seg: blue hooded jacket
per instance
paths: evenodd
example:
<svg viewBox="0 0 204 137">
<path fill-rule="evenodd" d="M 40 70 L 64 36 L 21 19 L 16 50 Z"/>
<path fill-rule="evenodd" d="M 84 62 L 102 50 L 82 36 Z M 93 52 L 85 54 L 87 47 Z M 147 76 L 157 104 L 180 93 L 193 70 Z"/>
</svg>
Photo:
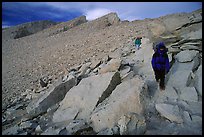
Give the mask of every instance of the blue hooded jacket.
<svg viewBox="0 0 204 137">
<path fill-rule="evenodd" d="M 157 46 L 156 52 L 153 54 L 152 61 L 151 60 L 153 70 L 155 71 L 156 70 L 166 70 L 164 71 L 169 72 L 170 66 L 170 65 L 167 53 L 168 50 L 165 46 L 163 42 L 160 42 Z M 165 50 L 160 50 L 162 48 Z"/>
</svg>

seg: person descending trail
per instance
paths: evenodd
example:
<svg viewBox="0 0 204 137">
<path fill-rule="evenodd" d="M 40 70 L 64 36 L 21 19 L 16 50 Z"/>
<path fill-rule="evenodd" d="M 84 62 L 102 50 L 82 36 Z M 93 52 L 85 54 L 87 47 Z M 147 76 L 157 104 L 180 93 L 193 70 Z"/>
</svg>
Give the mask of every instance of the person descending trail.
<svg viewBox="0 0 204 137">
<path fill-rule="evenodd" d="M 158 48 L 156 48 L 156 52 L 153 54 L 151 62 L 153 70 L 154 70 L 155 78 L 157 82 L 159 82 L 160 91 L 161 90 L 165 90 L 165 82 L 164 84 L 165 79 L 165 75 L 169 72 L 170 66 L 169 59 L 167 53 L 168 49 L 165 46 L 163 42 L 161 42 L 155 46 Z"/>
<path fill-rule="evenodd" d="M 141 42 L 142 37 L 136 37 L 135 41 L 135 45 L 138 50 L 139 50 L 140 47 L 142 43 Z"/>
</svg>

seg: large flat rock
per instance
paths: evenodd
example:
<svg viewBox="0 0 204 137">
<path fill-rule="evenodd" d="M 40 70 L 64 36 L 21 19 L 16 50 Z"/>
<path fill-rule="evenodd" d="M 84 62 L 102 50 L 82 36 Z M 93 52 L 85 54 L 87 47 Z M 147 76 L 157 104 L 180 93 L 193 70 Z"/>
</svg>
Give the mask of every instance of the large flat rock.
<svg viewBox="0 0 204 137">
<path fill-rule="evenodd" d="M 198 100 L 198 96 L 196 91 L 194 87 L 186 87 L 182 89 L 181 92 L 180 99 L 187 101 L 192 101 L 197 102 Z"/>
<path fill-rule="evenodd" d="M 178 60 L 178 61 L 182 63 L 183 62 L 191 62 L 194 58 L 199 52 L 200 51 L 192 50 L 185 50 L 180 52 L 174 57 Z"/>
<path fill-rule="evenodd" d="M 177 105 L 173 105 L 162 103 L 160 104 L 156 104 L 155 106 L 157 111 L 163 116 L 173 122 L 179 123 L 183 123 L 183 120 L 179 112 L 179 109 Z"/>
<path fill-rule="evenodd" d="M 108 128 L 112 128 L 117 122 L 122 115 L 124 115 L 129 112 L 133 112 L 135 113 L 142 114 L 144 109 L 145 99 L 145 95 L 147 92 L 147 87 L 144 81 L 138 77 L 134 77 L 134 78 L 123 82 L 119 85 L 116 88 L 109 97 L 105 100 L 95 109 L 90 117 L 93 125 L 94 130 L 97 132 L 103 129 Z"/>
<path fill-rule="evenodd" d="M 180 63 L 177 59 L 170 70 L 169 75 L 168 82 L 167 80 L 167 85 L 174 87 L 178 90 L 180 90 L 187 86 L 189 86 L 189 85 L 192 81 L 191 77 L 192 71 L 196 69 L 199 65 L 200 64 L 197 54 L 192 61 L 188 62 Z"/>
<path fill-rule="evenodd" d="M 189 71 L 180 70 L 178 71 L 174 72 L 176 73 L 171 74 L 169 79 L 167 83 L 167 85 L 174 87 L 178 90 L 180 90 L 187 86 L 188 82 L 189 84 L 190 76 L 191 72 Z"/>
<path fill-rule="evenodd" d="M 120 76 L 119 72 L 109 72 L 111 73 L 107 73 L 86 78 L 82 79 L 82 80 L 78 85 L 74 87 L 68 92 L 63 100 L 60 104 L 60 106 L 54 114 L 53 117 L 53 122 L 60 122 L 70 120 L 77 118 L 79 118 L 87 120 L 89 116 L 96 106 L 112 93 L 113 89 L 120 83 Z"/>
</svg>

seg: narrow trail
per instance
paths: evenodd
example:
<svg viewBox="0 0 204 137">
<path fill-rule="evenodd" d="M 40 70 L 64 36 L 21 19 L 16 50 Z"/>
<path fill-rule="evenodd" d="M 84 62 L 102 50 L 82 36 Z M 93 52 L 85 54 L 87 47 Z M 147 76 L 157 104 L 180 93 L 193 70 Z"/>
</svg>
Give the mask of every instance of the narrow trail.
<svg viewBox="0 0 204 137">
<path fill-rule="evenodd" d="M 151 43 L 149 39 L 145 38 L 143 38 L 141 47 L 138 51 L 135 47 L 135 53 L 132 54 L 127 57 L 134 62 L 136 62 L 134 66 L 133 67 L 133 71 L 136 75 L 140 75 L 144 80 L 146 83 L 148 87 L 148 94 L 147 92 L 148 99 L 145 101 L 146 103 L 144 114 L 146 121 L 148 130 L 162 129 L 162 125 L 163 127 L 166 123 L 166 120 L 164 119 L 161 120 L 160 116 L 155 107 L 155 104 L 160 100 L 158 99 L 162 98 L 166 91 L 167 90 L 161 91 L 159 88 L 158 84 L 160 83 L 156 82 L 153 70 L 151 64 L 152 54 L 153 56 L 154 51 L 152 47 L 153 43 Z M 167 83 L 166 80 L 165 83 Z M 153 121 L 151 120 L 154 119 Z"/>
<path fill-rule="evenodd" d="M 153 43 L 150 43 L 150 40 L 146 38 L 143 38 L 142 40 L 142 44 L 140 49 L 138 50 L 136 49 L 134 54 L 133 54 L 129 57 L 132 58 L 135 63 L 136 61 L 136 63 L 133 69 L 134 73 L 143 77 L 146 82 L 148 86 L 148 90 L 150 97 L 150 101 L 154 101 L 158 98 L 159 94 L 163 92 L 158 89 L 158 84 L 155 79 L 154 72 L 152 68 L 151 63 L 152 56 L 154 52 L 154 51 L 152 47 Z"/>
<path fill-rule="evenodd" d="M 176 64 L 174 63 L 171 68 L 169 73 L 165 77 L 165 84 L 166 90 L 159 90 L 159 83 L 155 79 L 154 73 L 152 68 L 151 63 L 152 56 L 154 52 L 153 47 L 153 43 L 151 43 L 149 39 L 143 37 L 141 47 L 138 51 L 135 47 L 135 53 L 131 54 L 128 58 L 132 59 L 132 61 L 136 63 L 133 67 L 134 74 L 141 76 L 147 85 L 148 89 L 147 97 L 145 106 L 144 115 L 146 120 L 147 128 L 146 135 L 157 134 L 157 135 L 168 134 L 181 134 L 185 133 L 194 134 L 200 134 L 200 130 L 199 122 L 195 124 L 195 119 L 190 117 L 195 117 L 199 119 L 202 117 L 202 114 L 198 108 L 199 108 L 203 101 L 200 101 L 198 91 L 195 92 L 196 96 L 198 94 L 198 101 L 193 102 L 190 100 L 185 101 L 181 97 L 185 95 L 181 94 L 181 89 L 178 88 L 178 84 L 171 81 L 175 79 L 172 72 L 177 72 L 178 63 Z M 164 105 L 173 106 L 179 110 L 177 111 L 169 110 L 171 114 L 175 117 L 179 118 L 180 121 L 182 121 L 179 125 L 177 121 L 171 120 L 167 117 L 163 116 L 155 106 Z M 188 84 L 186 87 L 188 89 L 194 89 L 194 87 Z M 187 72 L 192 68 L 187 68 Z M 186 120 L 189 114 L 189 120 Z M 184 63 L 181 65 L 185 65 L 188 63 Z M 185 77 L 182 74 L 181 77 Z M 184 79 L 185 82 L 188 79 Z M 191 105 L 194 103 L 195 106 Z M 180 71 L 184 72 L 181 69 Z M 188 114 L 186 117 L 186 113 Z"/>
</svg>

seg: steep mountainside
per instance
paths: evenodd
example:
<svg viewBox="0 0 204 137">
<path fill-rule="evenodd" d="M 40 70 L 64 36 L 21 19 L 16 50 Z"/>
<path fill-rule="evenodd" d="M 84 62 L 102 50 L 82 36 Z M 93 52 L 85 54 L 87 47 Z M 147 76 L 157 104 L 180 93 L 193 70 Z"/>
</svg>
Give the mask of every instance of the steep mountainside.
<svg viewBox="0 0 204 137">
<path fill-rule="evenodd" d="M 168 15 L 153 19 L 137 20 L 131 22 L 127 21 L 121 21 L 118 17 L 116 13 L 111 13 L 92 21 L 87 21 L 85 15 L 70 21 L 52 25 L 47 28 L 40 31 L 34 28 L 30 30 L 32 34 L 23 37 L 15 38 L 21 27 L 13 27 L 2 30 L 2 109 L 3 134 L 82 134 L 144 134 L 148 135 L 155 134 L 202 134 L 202 91 L 202 9 L 189 13 L 181 13 Z M 164 41 L 168 49 L 168 54 L 171 65 L 171 69 L 166 78 L 166 91 L 159 91 L 158 84 L 154 78 L 154 73 L 151 67 L 151 58 L 153 54 L 153 47 L 160 41 Z M 136 50 L 134 43 L 135 36 L 142 36 L 142 46 L 140 50 Z"/>
</svg>

